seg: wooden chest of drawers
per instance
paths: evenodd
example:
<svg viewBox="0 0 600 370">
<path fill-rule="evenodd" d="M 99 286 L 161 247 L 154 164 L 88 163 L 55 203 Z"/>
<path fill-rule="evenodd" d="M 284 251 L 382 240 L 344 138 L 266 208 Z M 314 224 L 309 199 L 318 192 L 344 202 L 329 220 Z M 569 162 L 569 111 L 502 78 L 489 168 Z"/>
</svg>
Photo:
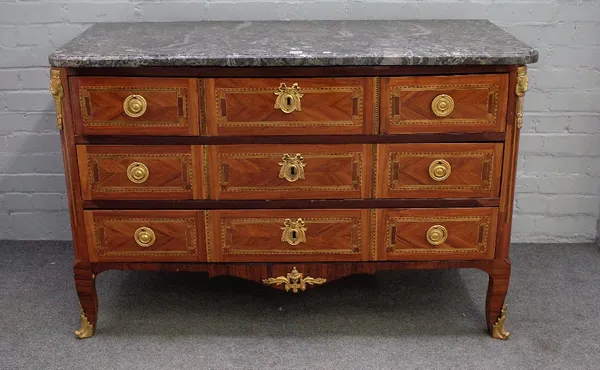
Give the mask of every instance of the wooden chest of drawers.
<svg viewBox="0 0 600 370">
<path fill-rule="evenodd" d="M 182 270 L 234 275 L 295 292 L 348 275 L 391 269 L 479 268 L 490 274 L 486 311 L 488 328 L 494 338 L 506 339 L 504 302 L 510 273 L 509 248 L 518 136 L 522 121 L 522 100 L 527 87 L 525 63 L 534 62 L 538 55 L 511 38 L 517 58 L 482 56 L 479 61 L 443 67 L 443 61 L 420 67 L 407 62 L 397 66 L 355 65 L 342 61 L 329 66 L 223 66 L 203 56 L 189 56 L 190 64 L 183 67 L 169 58 L 140 60 L 125 68 L 108 64 L 116 57 L 89 56 L 77 45 L 128 26 L 132 34 L 152 31 L 152 26 L 142 25 L 99 25 L 52 56 L 51 89 L 57 105 L 57 118 L 62 138 L 76 256 L 74 270 L 82 314 L 82 327 L 76 333 L 81 339 L 93 335 L 97 322 L 97 299 L 94 284 L 95 275 L 107 269 Z M 337 22 L 339 27 L 380 27 L 382 22 Z M 127 46 L 126 41 L 112 41 L 115 50 Z M 479 25 L 461 21 L 467 29 Z M 321 22 L 316 26 L 332 26 L 337 23 Z M 485 21 L 478 26 L 493 27 Z"/>
</svg>

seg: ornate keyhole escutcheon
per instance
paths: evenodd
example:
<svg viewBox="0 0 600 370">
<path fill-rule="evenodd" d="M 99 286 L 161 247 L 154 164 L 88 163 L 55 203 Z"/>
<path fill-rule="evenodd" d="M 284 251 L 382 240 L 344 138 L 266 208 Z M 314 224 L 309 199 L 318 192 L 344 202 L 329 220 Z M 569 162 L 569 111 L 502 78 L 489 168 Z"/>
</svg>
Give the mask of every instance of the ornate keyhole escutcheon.
<svg viewBox="0 0 600 370">
<path fill-rule="evenodd" d="M 283 230 L 281 240 L 282 242 L 286 242 L 293 246 L 297 245 L 301 243 L 306 243 L 306 234 L 307 229 L 305 226 L 305 222 L 299 217 L 295 222 L 290 219 L 286 219 L 284 222 L 284 226 L 280 228 Z"/>
<path fill-rule="evenodd" d="M 282 160 L 279 164 L 281 166 L 279 174 L 279 178 L 285 179 L 289 182 L 294 182 L 300 179 L 305 179 L 304 169 L 305 165 L 304 160 L 301 154 L 298 153 L 293 156 L 286 154 L 283 155 Z"/>
<path fill-rule="evenodd" d="M 301 111 L 301 99 L 304 95 L 300 92 L 300 88 L 296 82 L 291 87 L 287 87 L 286 83 L 281 83 L 278 89 L 274 93 L 277 97 L 275 103 L 274 108 L 279 109 L 283 112 L 287 114 L 291 113 L 294 111 Z"/>
</svg>

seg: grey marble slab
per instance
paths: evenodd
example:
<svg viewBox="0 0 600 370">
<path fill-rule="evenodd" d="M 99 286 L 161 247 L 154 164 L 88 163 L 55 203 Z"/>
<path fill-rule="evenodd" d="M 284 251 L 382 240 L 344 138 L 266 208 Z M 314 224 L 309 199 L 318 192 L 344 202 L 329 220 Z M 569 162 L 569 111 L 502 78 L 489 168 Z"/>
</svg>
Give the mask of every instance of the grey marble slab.
<svg viewBox="0 0 600 370">
<path fill-rule="evenodd" d="M 398 20 L 394 21 L 287 21 L 231 22 L 104 23 L 96 24 L 49 56 L 49 63 L 56 67 L 134 67 L 167 66 L 226 66 L 230 67 L 295 66 L 430 65 L 485 65 L 496 64 L 511 65 L 535 63 L 539 57 L 537 51 L 486 20 Z"/>
</svg>

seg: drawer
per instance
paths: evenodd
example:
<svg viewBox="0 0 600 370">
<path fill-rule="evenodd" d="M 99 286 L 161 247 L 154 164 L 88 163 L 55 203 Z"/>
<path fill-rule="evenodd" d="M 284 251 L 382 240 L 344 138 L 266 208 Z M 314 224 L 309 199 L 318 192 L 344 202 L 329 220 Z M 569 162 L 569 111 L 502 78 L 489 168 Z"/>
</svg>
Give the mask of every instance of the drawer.
<svg viewBox="0 0 600 370">
<path fill-rule="evenodd" d="M 490 259 L 494 258 L 494 248 L 496 235 L 497 215 L 497 208 L 449 208 L 447 209 L 383 209 L 377 211 L 378 243 L 377 255 L 379 260 L 459 260 Z"/>
<path fill-rule="evenodd" d="M 447 132 L 503 132 L 505 129 L 508 93 L 508 74 L 493 74 L 489 75 L 395 77 L 381 78 L 381 132 L 389 134 Z"/>
<path fill-rule="evenodd" d="M 241 262 L 332 261 L 352 261 L 369 260 L 370 225 L 370 210 L 227 210 L 207 211 L 208 221 L 212 226 L 207 232 L 210 242 L 209 262 Z"/>
<path fill-rule="evenodd" d="M 202 146 L 91 146 L 77 146 L 77 152 L 83 200 L 102 199 L 197 199 L 202 197 Z"/>
<path fill-rule="evenodd" d="M 208 135 L 294 135 L 365 134 L 372 133 L 374 110 L 374 78 L 288 78 L 282 79 L 266 78 L 204 79 L 206 95 L 205 100 L 208 124 Z"/>
<path fill-rule="evenodd" d="M 74 119 L 78 134 L 93 135 L 133 135 L 194 136 L 199 134 L 199 111 L 197 83 L 195 79 L 177 78 L 148 78 L 126 77 L 121 78 L 105 77 L 74 77 L 69 80 L 72 85 L 72 96 L 77 97 L 78 101 L 73 103 L 74 111 Z"/>
<path fill-rule="evenodd" d="M 502 153 L 503 143 L 478 143 L 476 144 L 396 144 L 382 145 L 378 146 L 377 165 L 377 198 L 440 198 L 495 197 L 499 196 L 502 161 Z"/>
<path fill-rule="evenodd" d="M 351 144 L 349 145 L 246 145 L 212 146 L 208 148 L 211 166 L 209 178 L 211 193 L 217 199 L 336 199 L 370 197 L 371 191 L 371 171 L 372 145 Z"/>
<path fill-rule="evenodd" d="M 207 257 L 203 247 L 204 233 L 200 226 L 203 215 L 203 211 L 182 211 L 166 210 L 122 211 L 84 211 L 88 246 L 91 261 L 137 261 L 141 262 L 154 261 L 166 262 L 189 261 L 205 261 Z"/>
</svg>

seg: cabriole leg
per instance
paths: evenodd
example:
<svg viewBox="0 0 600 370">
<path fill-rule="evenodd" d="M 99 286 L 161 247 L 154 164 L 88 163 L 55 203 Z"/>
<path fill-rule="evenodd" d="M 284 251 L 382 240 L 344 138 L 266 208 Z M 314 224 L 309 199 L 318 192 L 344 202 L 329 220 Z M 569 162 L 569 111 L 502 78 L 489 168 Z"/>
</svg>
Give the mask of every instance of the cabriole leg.
<svg viewBox="0 0 600 370">
<path fill-rule="evenodd" d="M 85 263 L 75 263 L 74 270 L 75 284 L 79 300 L 81 319 L 81 325 L 80 329 L 75 331 L 76 337 L 82 339 L 91 337 L 94 334 L 97 322 L 97 312 L 98 308 L 97 303 L 97 297 L 95 285 L 95 275 L 92 273 L 90 265 Z"/>
<path fill-rule="evenodd" d="M 505 300 L 508 289 L 511 269 L 509 260 L 495 260 L 491 271 L 488 271 L 489 279 L 486 303 L 486 316 L 488 329 L 492 338 L 505 340 L 509 338 L 510 333 L 505 330 L 504 323 L 506 316 L 506 309 Z"/>
</svg>

